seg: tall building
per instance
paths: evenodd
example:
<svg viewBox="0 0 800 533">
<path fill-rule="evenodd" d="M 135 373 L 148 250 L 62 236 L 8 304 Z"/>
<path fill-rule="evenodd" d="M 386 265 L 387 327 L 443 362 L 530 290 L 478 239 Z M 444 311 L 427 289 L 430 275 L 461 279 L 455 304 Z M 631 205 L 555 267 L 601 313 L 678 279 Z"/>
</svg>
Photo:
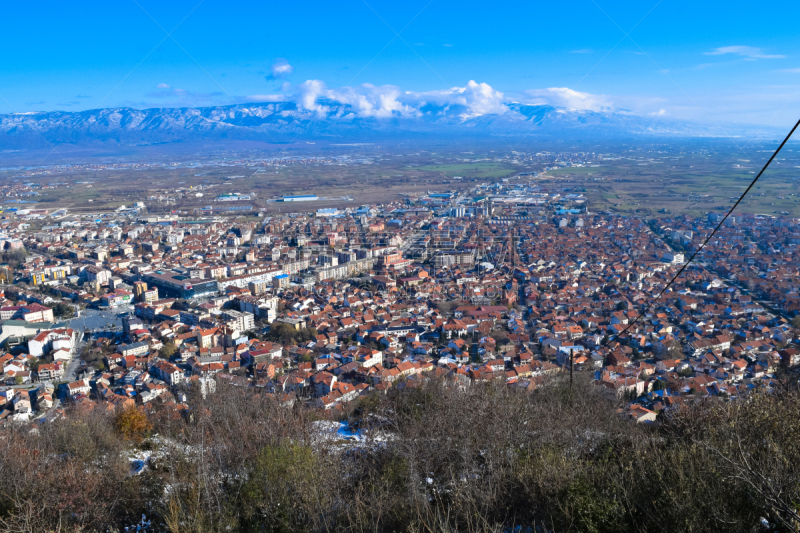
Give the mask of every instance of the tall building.
<svg viewBox="0 0 800 533">
<path fill-rule="evenodd" d="M 290 277 L 286 274 L 282 274 L 273 278 L 273 287 L 280 289 L 288 287 L 290 282 Z"/>
<path fill-rule="evenodd" d="M 133 283 L 133 291 L 135 300 L 141 302 L 145 300 L 144 295 L 148 288 L 147 283 L 142 281 L 137 281 Z"/>
</svg>

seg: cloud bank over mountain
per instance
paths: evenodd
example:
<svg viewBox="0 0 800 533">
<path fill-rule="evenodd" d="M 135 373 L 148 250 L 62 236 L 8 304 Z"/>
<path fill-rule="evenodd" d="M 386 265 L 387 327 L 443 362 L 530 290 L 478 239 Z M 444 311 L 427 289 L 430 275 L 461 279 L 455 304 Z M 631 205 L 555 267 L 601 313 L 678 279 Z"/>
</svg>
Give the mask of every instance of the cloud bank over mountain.
<svg viewBox="0 0 800 533">
<path fill-rule="evenodd" d="M 570 109 L 601 111 L 612 111 L 614 107 L 608 96 L 580 92 L 566 88 L 550 88 L 523 91 L 520 99 L 515 100 L 506 96 L 486 83 L 480 83 L 470 80 L 465 86 L 427 92 L 404 91 L 396 85 L 386 85 L 378 86 L 367 83 L 352 87 L 329 88 L 322 80 L 308 80 L 291 88 L 293 94 L 256 95 L 249 97 L 251 101 L 287 102 L 294 101 L 299 108 L 324 114 L 331 110 L 318 102 L 322 99 L 352 107 L 354 117 L 360 118 L 419 117 L 431 106 L 447 109 L 453 106 L 463 108 L 465 117 L 475 117 L 488 114 L 502 115 L 509 110 L 507 103 L 543 104 Z"/>
<path fill-rule="evenodd" d="M 615 107 L 608 96 L 580 92 L 567 88 L 546 88 L 548 89 L 528 90 L 524 92 L 527 99 L 527 103 L 540 104 L 544 104 L 572 109 L 590 110 L 599 112 L 615 110 Z"/>
<path fill-rule="evenodd" d="M 462 87 L 454 87 L 444 90 L 422 92 L 406 91 L 395 85 L 386 85 L 378 86 L 367 83 L 352 87 L 329 88 L 322 80 L 308 80 L 288 89 L 295 91 L 290 95 L 275 94 L 271 95 L 254 95 L 247 98 L 251 101 L 268 102 L 294 102 L 300 109 L 326 116 L 332 109 L 320 101 L 334 102 L 349 108 L 352 112 L 339 118 L 387 118 L 394 117 L 413 118 L 422 116 L 430 105 L 446 109 L 452 106 L 461 106 L 466 112 L 466 116 L 473 117 L 488 114 L 502 114 L 508 111 L 506 103 L 511 102 L 503 94 L 485 83 L 478 83 L 472 80 Z"/>
<path fill-rule="evenodd" d="M 551 138 L 624 139 L 659 136 L 776 138 L 778 132 L 770 128 L 724 124 L 708 125 L 670 120 L 668 110 L 656 108 L 650 113 L 639 115 L 618 108 L 609 96 L 585 93 L 566 88 L 552 88 L 525 91 L 512 98 L 484 83 L 471 80 L 463 86 L 424 92 L 405 91 L 394 85 L 361 84 L 357 86 L 332 88 L 319 80 L 308 80 L 289 87 L 285 94 L 251 95 L 238 104 L 197 107 L 184 106 L 141 109 L 124 107 L 73 112 L 40 112 L 0 115 L 0 148 L 33 147 L 54 144 L 149 144 L 217 140 L 251 140 L 282 143 L 306 140 L 372 140 L 470 137 L 476 139 L 511 137 L 522 139 Z M 188 91 L 161 83 L 154 94 L 187 97 Z M 277 63 L 271 75 L 277 77 L 292 70 L 288 63 Z"/>
</svg>

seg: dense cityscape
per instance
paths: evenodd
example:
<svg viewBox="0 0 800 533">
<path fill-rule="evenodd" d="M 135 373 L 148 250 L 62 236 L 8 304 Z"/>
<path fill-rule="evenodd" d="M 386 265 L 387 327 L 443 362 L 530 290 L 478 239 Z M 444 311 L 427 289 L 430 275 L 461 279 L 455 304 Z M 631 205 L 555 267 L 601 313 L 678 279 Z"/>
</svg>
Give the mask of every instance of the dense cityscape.
<svg viewBox="0 0 800 533">
<path fill-rule="evenodd" d="M 5 2 L 0 90 L 0 533 L 800 533 L 800 70 L 797 2 L 562 2 L 269 2 L 196 0 L 64 3 Z"/>
<path fill-rule="evenodd" d="M 189 218 L 148 216 L 144 207 L 97 217 L 73 216 L 66 210 L 5 210 L 2 225 L 5 281 L 1 339 L 6 348 L 3 365 L 4 423 L 57 419 L 71 405 L 186 409 L 186 393 L 193 382 L 212 387 L 219 381 L 334 414 L 362 396 L 415 386 L 434 376 L 466 385 L 493 380 L 527 391 L 546 386 L 549 377 L 572 370 L 591 374 L 593 383 L 626 402 L 623 415 L 637 422 L 659 423 L 659 415 L 684 403 L 710 398 L 723 402 L 774 386 L 776 373 L 800 362 L 795 314 L 800 310 L 795 247 L 800 241 L 797 218 L 735 214 L 671 288 L 662 294 L 665 285 L 719 221 L 717 212 L 699 220 L 685 216 L 648 220 L 593 211 L 580 193 L 544 193 L 526 181 L 504 179 L 463 192 L 440 192 L 392 204 L 288 213 L 282 216 Z M 292 206 L 316 198 L 293 197 Z"/>
</svg>

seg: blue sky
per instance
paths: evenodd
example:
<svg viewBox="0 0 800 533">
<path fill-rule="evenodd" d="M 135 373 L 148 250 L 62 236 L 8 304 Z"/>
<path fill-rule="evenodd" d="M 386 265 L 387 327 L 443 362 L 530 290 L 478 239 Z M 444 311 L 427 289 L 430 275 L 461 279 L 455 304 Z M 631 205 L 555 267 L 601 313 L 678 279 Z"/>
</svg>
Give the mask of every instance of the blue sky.
<svg viewBox="0 0 800 533">
<path fill-rule="evenodd" d="M 441 0 L 288 2 L 182 1 L 123 0 L 118 2 L 21 2 L 5 4 L 0 61 L 0 109 L 2 113 L 60 109 L 70 111 L 117 106 L 149 107 L 218 105 L 260 100 L 300 98 L 310 93 L 336 98 L 343 94 L 369 93 L 372 104 L 380 108 L 384 92 L 431 96 L 476 81 L 483 92 L 505 101 L 544 102 L 568 107 L 630 111 L 639 114 L 715 122 L 728 121 L 784 126 L 800 117 L 800 34 L 796 27 L 800 9 L 798 2 L 757 3 L 736 1 L 660 1 L 490 2 Z"/>
</svg>

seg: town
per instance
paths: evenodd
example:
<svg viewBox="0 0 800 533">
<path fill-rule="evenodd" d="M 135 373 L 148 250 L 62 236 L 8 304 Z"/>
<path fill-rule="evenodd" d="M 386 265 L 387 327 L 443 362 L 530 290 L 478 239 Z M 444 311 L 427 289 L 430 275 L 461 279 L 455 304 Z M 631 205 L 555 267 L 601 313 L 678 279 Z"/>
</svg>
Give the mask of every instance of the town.
<svg viewBox="0 0 800 533">
<path fill-rule="evenodd" d="M 796 2 L 769 4 L 642 2 L 309 2 L 6 2 L 0 101 L 0 532 L 61 533 L 705 533 L 799 533 L 800 526 L 800 88 Z"/>
<path fill-rule="evenodd" d="M 528 182 L 505 179 L 463 190 L 430 193 L 386 204 L 301 211 L 272 216 L 149 217 L 140 209 L 117 210 L 105 215 L 71 215 L 68 210 L 5 210 L 0 227 L 4 258 L 0 333 L 4 406 L 0 424 L 61 417 L 69 405 L 95 406 L 110 410 L 165 405 L 185 411 L 187 391 L 193 383 L 212 391 L 220 381 L 333 415 L 360 397 L 439 378 L 465 386 L 493 380 L 521 390 L 536 390 L 564 371 L 591 373 L 594 384 L 621 400 L 625 417 L 638 422 L 657 422 L 660 413 L 699 399 L 731 400 L 758 388 L 773 388 L 778 371 L 800 363 L 796 341 L 800 300 L 797 283 L 798 218 L 735 214 L 675 283 L 639 318 L 719 220 L 720 214 L 650 219 L 594 211 L 582 193 L 544 191 Z M 292 205 L 314 197 L 291 197 Z"/>
</svg>

